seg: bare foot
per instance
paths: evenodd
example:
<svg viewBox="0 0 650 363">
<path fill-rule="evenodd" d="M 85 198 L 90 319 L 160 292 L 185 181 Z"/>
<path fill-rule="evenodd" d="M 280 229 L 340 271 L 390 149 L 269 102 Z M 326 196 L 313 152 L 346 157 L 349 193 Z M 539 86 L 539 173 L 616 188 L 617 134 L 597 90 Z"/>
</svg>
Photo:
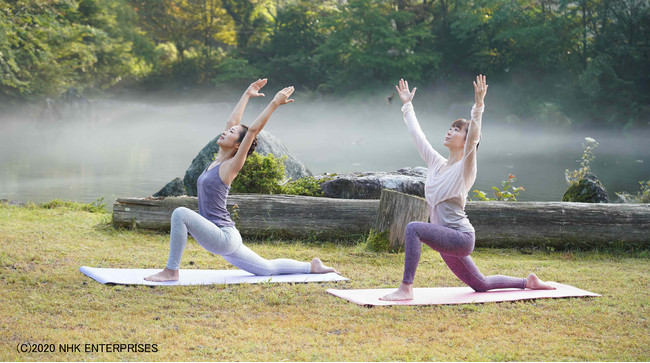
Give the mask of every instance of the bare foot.
<svg viewBox="0 0 650 363">
<path fill-rule="evenodd" d="M 333 272 L 338 274 L 338 273 L 335 269 L 331 267 L 325 266 L 319 258 L 314 258 L 311 262 L 311 266 L 310 273 L 318 273 L 320 274 Z"/>
<path fill-rule="evenodd" d="M 144 278 L 144 280 L 155 282 L 178 281 L 179 279 L 179 270 L 171 270 L 167 268 L 164 269 L 164 270 L 158 273 Z"/>
<path fill-rule="evenodd" d="M 381 300 L 388 301 L 413 300 L 413 289 L 412 284 L 406 284 L 402 283 L 398 289 L 394 292 L 378 299 Z"/>
<path fill-rule="evenodd" d="M 536 290 L 555 290 L 556 288 L 545 283 L 536 276 L 535 274 L 531 273 L 527 278 L 526 288 Z"/>
</svg>

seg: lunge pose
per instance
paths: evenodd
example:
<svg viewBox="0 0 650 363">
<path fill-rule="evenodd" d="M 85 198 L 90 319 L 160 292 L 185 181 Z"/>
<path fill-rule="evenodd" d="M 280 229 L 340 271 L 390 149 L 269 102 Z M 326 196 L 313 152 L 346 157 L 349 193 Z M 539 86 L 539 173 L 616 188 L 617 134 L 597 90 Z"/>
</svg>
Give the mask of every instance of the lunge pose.
<svg viewBox="0 0 650 363">
<path fill-rule="evenodd" d="M 289 259 L 266 260 L 242 244 L 242 239 L 226 208 L 226 200 L 231 184 L 243 166 L 248 155 L 252 154 L 257 144 L 256 137 L 261 131 L 276 108 L 293 101 L 290 97 L 294 91 L 294 87 L 287 87 L 278 92 L 270 103 L 249 127 L 239 123 L 250 97 L 264 97 L 259 91 L 266 83 L 267 79 L 259 79 L 250 85 L 240 99 L 227 122 L 224 130 L 218 140 L 219 152 L 214 162 L 209 165 L 198 178 L 197 183 L 199 213 L 184 207 L 175 208 L 171 218 L 170 249 L 168 262 L 164 270 L 144 279 L 151 281 L 175 281 L 179 279 L 180 261 L 186 244 L 188 231 L 200 245 L 211 253 L 218 254 L 235 266 L 256 275 L 271 275 L 301 273 L 321 273 L 336 272 L 333 268 L 324 266 L 320 259 L 315 258 L 310 262 L 301 262 Z"/>
<path fill-rule="evenodd" d="M 500 288 L 555 289 L 540 280 L 532 273 L 526 278 L 517 278 L 499 275 L 485 276 L 480 272 L 470 256 L 474 248 L 475 238 L 474 229 L 464 211 L 467 195 L 475 180 L 477 171 L 476 156 L 481 133 L 481 121 L 484 108 L 484 100 L 488 87 L 485 76 L 479 75 L 474 83 L 475 103 L 471 111 L 471 120 L 459 119 L 453 122 L 444 139 L 444 144 L 449 150 L 449 159 L 444 159 L 428 142 L 418 123 L 412 103 L 417 88 L 409 89 L 408 82 L 402 79 L 396 87 L 403 104 L 402 110 L 407 128 L 418 150 L 428 167 L 425 185 L 425 196 L 429 207 L 430 223 L 412 222 L 407 225 L 405 232 L 405 263 L 402 283 L 398 290 L 381 298 L 383 300 L 413 300 L 413 283 L 416 270 L 419 262 L 422 242 L 439 252 L 448 266 L 457 277 L 476 291 L 480 292 Z"/>
</svg>

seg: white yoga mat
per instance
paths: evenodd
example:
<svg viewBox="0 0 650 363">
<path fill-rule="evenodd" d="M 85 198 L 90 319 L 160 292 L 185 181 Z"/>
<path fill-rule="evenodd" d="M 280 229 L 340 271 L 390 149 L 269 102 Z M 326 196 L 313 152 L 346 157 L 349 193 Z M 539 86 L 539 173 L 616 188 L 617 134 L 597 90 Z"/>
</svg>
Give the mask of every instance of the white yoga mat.
<svg viewBox="0 0 650 363">
<path fill-rule="evenodd" d="M 247 283 L 251 284 L 268 282 L 273 283 L 287 283 L 291 282 L 298 283 L 317 282 L 344 281 L 348 279 L 335 273 L 319 274 L 296 274 L 265 276 L 257 276 L 242 270 L 201 270 L 189 269 L 185 270 L 181 269 L 179 275 L 179 280 L 171 282 L 153 282 L 144 280 L 144 277 L 150 276 L 162 270 L 160 269 L 126 269 L 104 268 L 94 268 L 83 266 L 79 269 L 82 273 L 103 284 L 144 285 L 198 285 L 221 284 L 240 284 Z"/>
<path fill-rule="evenodd" d="M 395 291 L 397 288 L 385 289 L 370 289 L 350 290 L 328 289 L 326 292 L 359 305 L 369 306 L 392 305 L 444 305 L 510 301 L 547 298 L 584 297 L 588 296 L 595 297 L 602 296 L 597 294 L 570 286 L 554 282 L 547 282 L 558 289 L 554 290 L 537 290 L 507 289 L 493 290 L 486 292 L 476 292 L 469 287 L 414 288 L 414 299 L 401 301 L 384 301 L 379 298 Z"/>
</svg>

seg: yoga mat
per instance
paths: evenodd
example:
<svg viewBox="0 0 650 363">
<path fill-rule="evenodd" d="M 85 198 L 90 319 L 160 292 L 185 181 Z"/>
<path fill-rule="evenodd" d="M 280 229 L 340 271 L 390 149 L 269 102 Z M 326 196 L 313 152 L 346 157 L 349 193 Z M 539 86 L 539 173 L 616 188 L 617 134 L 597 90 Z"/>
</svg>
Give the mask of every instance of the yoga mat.
<svg viewBox="0 0 650 363">
<path fill-rule="evenodd" d="M 469 287 L 414 288 L 414 299 L 401 301 L 384 301 L 379 298 L 393 292 L 397 288 L 385 289 L 371 289 L 349 290 L 328 289 L 326 292 L 359 305 L 370 306 L 401 305 L 445 305 L 511 301 L 546 298 L 580 297 L 589 296 L 595 297 L 602 296 L 597 294 L 570 286 L 554 282 L 546 282 L 558 289 L 554 290 L 502 289 L 483 292 L 476 292 Z"/>
<path fill-rule="evenodd" d="M 83 266 L 79 270 L 87 276 L 103 284 L 144 285 L 156 286 L 161 285 L 198 285 L 221 284 L 238 284 L 247 283 L 251 284 L 268 282 L 275 283 L 286 283 L 291 282 L 298 283 L 315 282 L 344 281 L 348 279 L 335 273 L 319 274 L 294 274 L 267 276 L 257 276 L 242 270 L 202 270 L 194 269 L 180 270 L 179 281 L 167 282 L 153 282 L 144 280 L 144 277 L 150 276 L 162 270 L 160 269 L 125 269 L 103 268 L 94 268 Z"/>
</svg>

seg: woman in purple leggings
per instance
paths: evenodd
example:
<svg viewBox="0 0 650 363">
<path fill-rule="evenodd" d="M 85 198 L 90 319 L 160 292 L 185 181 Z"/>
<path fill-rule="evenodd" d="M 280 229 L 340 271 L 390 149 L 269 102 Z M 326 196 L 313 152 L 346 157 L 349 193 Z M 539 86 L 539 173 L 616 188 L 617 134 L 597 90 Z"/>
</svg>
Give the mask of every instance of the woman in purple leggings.
<svg viewBox="0 0 650 363">
<path fill-rule="evenodd" d="M 289 259 L 266 260 L 242 244 L 242 239 L 226 208 L 226 201 L 230 186 L 243 166 L 248 155 L 252 154 L 257 143 L 256 138 L 266 124 L 272 114 L 279 106 L 292 102 L 289 98 L 294 91 L 294 87 L 287 87 L 278 92 L 270 103 L 257 118 L 250 127 L 240 124 L 244 110 L 250 97 L 261 97 L 265 94 L 258 92 L 266 83 L 267 79 L 259 79 L 248 87 L 233 111 L 217 143 L 220 149 L 215 161 L 209 165 L 199 177 L 197 183 L 199 213 L 184 207 L 177 208 L 171 215 L 170 249 L 168 261 L 164 270 L 144 279 L 150 281 L 175 281 L 179 279 L 180 261 L 186 244 L 188 231 L 202 247 L 212 253 L 220 255 L 235 266 L 256 275 L 270 275 L 304 273 L 321 273 L 336 272 L 333 268 L 324 266 L 318 257 L 310 262 L 302 262 Z"/>
<path fill-rule="evenodd" d="M 403 104 L 402 110 L 405 122 L 418 150 L 428 167 L 425 185 L 425 197 L 429 207 L 430 223 L 412 222 L 407 225 L 405 233 L 405 265 L 402 283 L 398 290 L 381 298 L 383 300 L 413 300 L 413 280 L 419 262 L 422 242 L 439 252 L 448 266 L 457 277 L 478 292 L 501 288 L 555 289 L 540 280 L 536 275 L 531 273 L 527 278 L 515 278 L 501 275 L 485 276 L 480 272 L 470 256 L 474 248 L 475 238 L 474 229 L 464 211 L 468 192 L 475 181 L 477 169 L 476 155 L 481 133 L 481 122 L 487 88 L 485 76 L 479 75 L 474 83 L 475 95 L 475 103 L 471 111 L 471 120 L 459 119 L 453 122 L 444 139 L 444 144 L 449 150 L 449 158 L 446 159 L 433 149 L 423 133 L 417 120 L 412 103 L 417 87 L 410 91 L 408 83 L 402 79 L 396 87 Z"/>
</svg>

